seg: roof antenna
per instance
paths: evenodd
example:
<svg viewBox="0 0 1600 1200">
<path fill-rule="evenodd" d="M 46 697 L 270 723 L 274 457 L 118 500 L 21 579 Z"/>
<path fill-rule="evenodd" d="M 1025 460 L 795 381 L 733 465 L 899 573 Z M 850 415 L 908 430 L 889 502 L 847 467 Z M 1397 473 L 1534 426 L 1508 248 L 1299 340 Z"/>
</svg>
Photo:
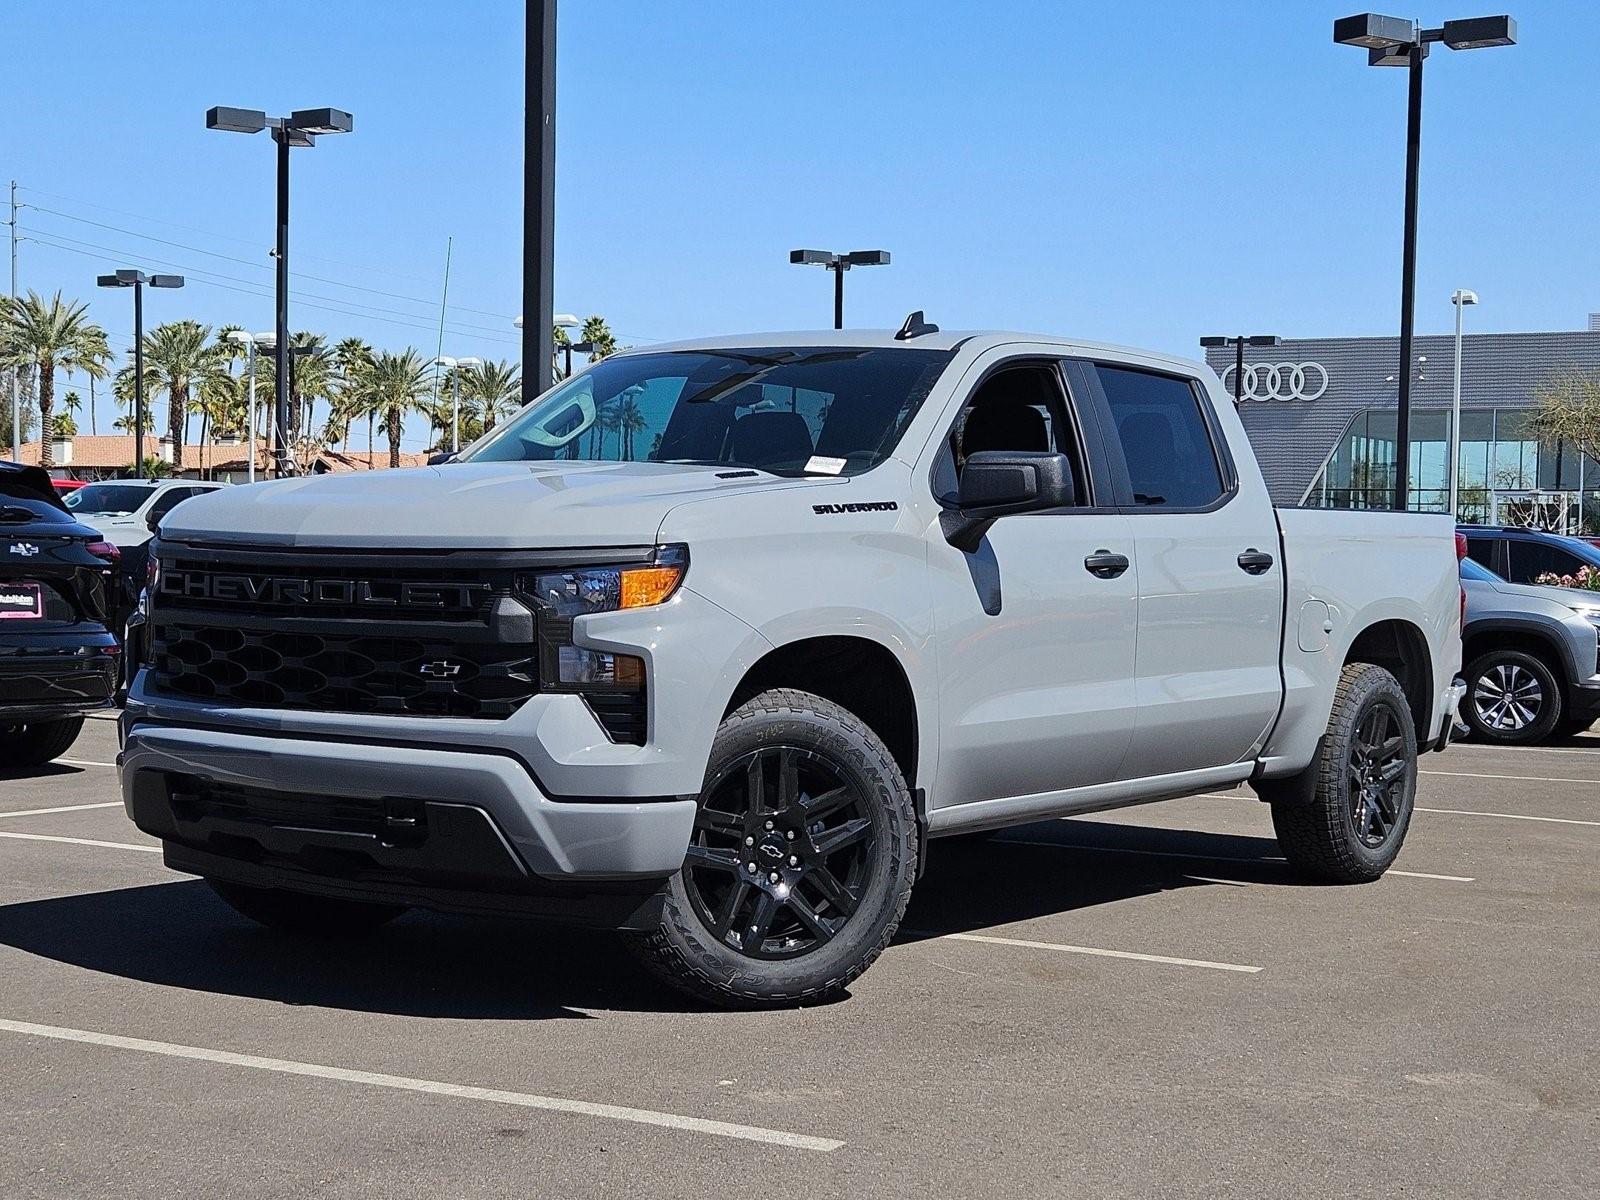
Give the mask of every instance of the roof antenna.
<svg viewBox="0 0 1600 1200">
<path fill-rule="evenodd" d="M 899 331 L 894 335 L 896 340 L 909 340 L 922 336 L 939 332 L 939 326 L 925 321 L 923 310 L 916 310 L 909 314 Z"/>
</svg>

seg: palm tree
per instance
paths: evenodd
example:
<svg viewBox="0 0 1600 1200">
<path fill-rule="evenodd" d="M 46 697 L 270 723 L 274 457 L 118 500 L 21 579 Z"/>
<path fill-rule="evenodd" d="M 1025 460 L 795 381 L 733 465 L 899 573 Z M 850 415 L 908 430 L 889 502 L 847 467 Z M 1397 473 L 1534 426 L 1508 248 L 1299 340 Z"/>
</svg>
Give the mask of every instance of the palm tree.
<svg viewBox="0 0 1600 1200">
<path fill-rule="evenodd" d="M 368 343 L 358 337 L 346 337 L 335 346 L 332 355 L 334 369 L 340 383 L 338 398 L 333 402 L 329 425 L 329 441 L 333 441 L 332 432 L 336 424 L 341 432 L 340 440 L 347 450 L 351 420 L 360 415 L 369 415 L 369 464 L 372 448 L 372 414 L 359 412 L 360 377 L 372 367 L 375 352 Z"/>
<path fill-rule="evenodd" d="M 634 457 L 634 433 L 644 431 L 648 426 L 648 422 L 638 404 L 636 399 L 644 390 L 641 386 L 635 385 L 624 390 L 616 416 L 617 425 L 621 434 L 621 458 L 625 461 L 632 461 Z"/>
<path fill-rule="evenodd" d="M 510 414 L 521 404 L 522 390 L 519 365 L 503 360 L 496 362 L 484 361 L 474 368 L 458 368 L 460 389 L 464 412 L 463 416 L 464 442 L 471 441 L 494 427 L 500 418 Z"/>
<path fill-rule="evenodd" d="M 113 356 L 103 330 L 94 327 L 98 337 L 94 339 L 94 345 L 85 354 L 82 359 L 67 366 L 65 371 L 70 382 L 76 371 L 82 371 L 87 378 L 89 390 L 88 405 L 92 434 L 98 434 L 95 388 L 96 382 L 107 377 Z"/>
<path fill-rule="evenodd" d="M 47 302 L 31 289 L 25 297 L 10 297 L 7 301 L 3 333 L 0 337 L 0 359 L 13 366 L 37 371 L 37 397 L 41 434 L 41 465 L 54 466 L 50 438 L 53 428 L 54 376 L 57 368 L 84 368 L 105 341 L 105 332 L 87 319 L 87 304 L 75 301 L 63 301 L 60 290 Z"/>
<path fill-rule="evenodd" d="M 227 357 L 220 347 L 210 341 L 211 329 L 193 320 L 180 320 L 158 326 L 144 337 L 145 388 L 147 392 L 164 393 L 168 401 L 168 433 L 173 442 L 173 465 L 175 472 L 182 470 L 184 444 L 192 390 L 201 387 L 211 376 L 227 373 Z M 118 373 L 117 385 L 131 391 L 133 368 L 131 364 Z"/>
<path fill-rule="evenodd" d="M 426 411 L 426 403 L 431 394 L 430 365 L 414 348 L 408 347 L 403 353 L 379 352 L 365 378 L 372 411 L 384 419 L 390 448 L 390 468 L 397 468 L 400 464 L 400 443 L 404 418 L 411 411 Z"/>
<path fill-rule="evenodd" d="M 617 350 L 617 340 L 604 318 L 598 315 L 593 315 L 584 322 L 581 331 L 581 340 L 592 344 L 593 348 L 589 356 L 591 362 L 605 358 Z"/>
</svg>

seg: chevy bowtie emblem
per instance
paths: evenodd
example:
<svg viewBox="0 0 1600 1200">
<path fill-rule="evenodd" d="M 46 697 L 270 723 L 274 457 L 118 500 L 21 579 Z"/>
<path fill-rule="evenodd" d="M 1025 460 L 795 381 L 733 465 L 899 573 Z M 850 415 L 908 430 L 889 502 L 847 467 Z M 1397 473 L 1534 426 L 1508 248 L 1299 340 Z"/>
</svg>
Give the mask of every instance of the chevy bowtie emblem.
<svg viewBox="0 0 1600 1200">
<path fill-rule="evenodd" d="M 39 548 L 36 544 L 18 542 L 11 545 L 9 549 L 9 553 L 27 557 L 39 554 Z"/>
<path fill-rule="evenodd" d="M 442 660 L 422 664 L 418 669 L 421 674 L 428 676 L 440 678 L 449 678 L 458 675 L 462 669 L 461 664 Z"/>
</svg>

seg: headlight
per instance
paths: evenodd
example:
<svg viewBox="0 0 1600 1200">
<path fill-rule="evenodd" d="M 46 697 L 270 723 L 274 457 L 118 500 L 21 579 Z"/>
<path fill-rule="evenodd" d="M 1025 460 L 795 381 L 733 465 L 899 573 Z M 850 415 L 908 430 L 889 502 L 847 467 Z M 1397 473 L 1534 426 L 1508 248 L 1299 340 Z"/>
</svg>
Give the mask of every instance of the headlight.
<svg viewBox="0 0 1600 1200">
<path fill-rule="evenodd" d="M 530 580 L 532 597 L 549 617 L 570 619 L 589 614 L 658 605 L 670 598 L 681 582 L 687 567 L 687 553 L 682 546 L 669 546 L 659 549 L 653 562 L 646 564 L 588 568 L 535 575 Z"/>
<path fill-rule="evenodd" d="M 1574 612 L 1596 626 L 1600 626 L 1600 608 L 1594 607 L 1583 607 L 1572 605 L 1571 607 Z"/>
</svg>

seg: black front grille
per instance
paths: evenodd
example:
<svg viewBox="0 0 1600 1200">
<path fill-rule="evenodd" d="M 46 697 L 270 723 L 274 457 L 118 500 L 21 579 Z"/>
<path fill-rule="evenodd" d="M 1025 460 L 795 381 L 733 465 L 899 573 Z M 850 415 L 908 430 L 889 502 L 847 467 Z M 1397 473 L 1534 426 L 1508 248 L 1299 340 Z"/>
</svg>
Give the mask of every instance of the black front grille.
<svg viewBox="0 0 1600 1200">
<path fill-rule="evenodd" d="M 362 834 L 386 839 L 420 840 L 426 831 L 425 804 L 417 800 L 321 795 L 291 794 L 241 786 L 225 785 L 176 774 L 169 777 L 171 802 L 175 814 L 183 821 L 217 820 L 238 824 Z"/>
</svg>

